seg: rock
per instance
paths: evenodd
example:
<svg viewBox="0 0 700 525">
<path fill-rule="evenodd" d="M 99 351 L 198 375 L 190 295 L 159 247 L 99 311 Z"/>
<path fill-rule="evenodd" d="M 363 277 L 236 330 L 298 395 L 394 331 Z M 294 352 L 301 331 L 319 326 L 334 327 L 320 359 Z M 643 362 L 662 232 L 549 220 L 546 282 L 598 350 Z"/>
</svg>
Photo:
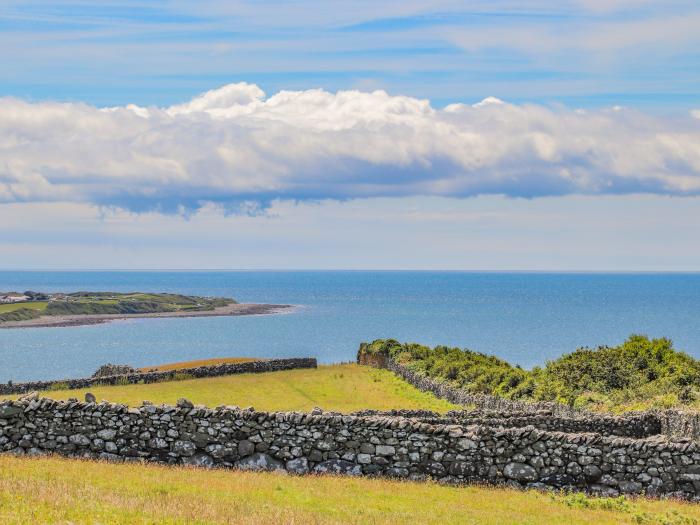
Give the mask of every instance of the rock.
<svg viewBox="0 0 700 525">
<path fill-rule="evenodd" d="M 301 458 L 297 458 L 287 461 L 285 466 L 287 471 L 296 474 L 305 474 L 309 472 L 309 467 L 308 460 L 302 456 Z"/>
<path fill-rule="evenodd" d="M 320 463 L 314 467 L 313 472 L 323 474 L 333 474 L 356 475 L 361 475 L 362 471 L 360 465 L 355 464 L 344 460 L 336 459 L 334 460 L 328 460 Z"/>
<path fill-rule="evenodd" d="M 376 454 L 382 456 L 393 456 L 395 453 L 395 447 L 388 445 L 377 445 L 376 448 Z"/>
<path fill-rule="evenodd" d="M 393 467 L 386 470 L 386 475 L 390 477 L 400 478 L 404 478 L 408 477 L 409 473 L 408 469 L 404 468 Z"/>
<path fill-rule="evenodd" d="M 603 497 L 615 497 L 619 496 L 619 491 L 616 489 L 607 485 L 599 484 L 591 484 L 588 489 L 592 494 Z"/>
<path fill-rule="evenodd" d="M 175 454 L 186 457 L 193 456 L 195 453 L 197 448 L 195 444 L 189 441 L 182 440 L 178 440 L 173 443 L 172 450 Z"/>
<path fill-rule="evenodd" d="M 74 434 L 69 437 L 69 442 L 72 444 L 79 446 L 87 446 L 91 444 L 91 441 L 85 435 L 79 434 Z"/>
<path fill-rule="evenodd" d="M 254 453 L 254 454 L 239 460 L 234 463 L 234 466 L 242 470 L 258 470 L 263 471 L 284 470 L 284 465 L 279 461 L 267 454 L 263 453 Z"/>
<path fill-rule="evenodd" d="M 85 402 L 88 403 L 96 403 L 96 398 L 92 393 L 88 392 L 85 395 Z"/>
<path fill-rule="evenodd" d="M 243 440 L 238 443 L 238 454 L 243 457 L 251 455 L 255 452 L 255 444 L 247 440 Z"/>
<path fill-rule="evenodd" d="M 547 476 L 543 476 L 539 481 L 549 486 L 558 487 L 562 487 L 574 485 L 576 481 L 572 476 L 565 474 L 552 474 Z"/>
<path fill-rule="evenodd" d="M 511 462 L 506 465 L 503 471 L 505 477 L 521 482 L 530 482 L 537 481 L 538 477 L 537 471 L 532 466 L 521 463 Z"/>
<path fill-rule="evenodd" d="M 101 439 L 106 440 L 104 441 L 109 441 L 115 438 L 118 432 L 114 429 L 104 429 L 97 432 L 97 436 Z"/>
<path fill-rule="evenodd" d="M 642 492 L 643 486 L 641 483 L 632 481 L 621 481 L 618 483 L 618 487 L 621 493 L 626 494 L 634 494 Z"/>
<path fill-rule="evenodd" d="M 603 475 L 602 471 L 599 467 L 595 465 L 590 464 L 583 467 L 583 473 L 588 481 L 594 481 L 599 479 Z"/>
<path fill-rule="evenodd" d="M 185 398 L 179 398 L 177 401 L 176 406 L 183 409 L 190 409 L 194 408 L 194 404 L 190 401 Z"/>
<path fill-rule="evenodd" d="M 18 397 L 18 400 L 24 402 L 28 402 L 33 401 L 39 399 L 39 394 L 37 391 L 33 391 L 22 395 Z"/>
<path fill-rule="evenodd" d="M 187 465 L 203 467 L 211 467 L 214 465 L 214 461 L 212 457 L 202 452 L 200 452 L 188 457 L 183 457 L 181 461 L 183 464 Z"/>
<path fill-rule="evenodd" d="M 92 376 L 93 378 L 97 378 L 110 376 L 132 374 L 137 373 L 139 371 L 128 365 L 106 364 L 98 368 L 96 372 Z"/>
<path fill-rule="evenodd" d="M 0 405 L 0 418 L 6 419 L 20 414 L 23 412 L 23 408 L 17 406 L 7 405 Z"/>
</svg>

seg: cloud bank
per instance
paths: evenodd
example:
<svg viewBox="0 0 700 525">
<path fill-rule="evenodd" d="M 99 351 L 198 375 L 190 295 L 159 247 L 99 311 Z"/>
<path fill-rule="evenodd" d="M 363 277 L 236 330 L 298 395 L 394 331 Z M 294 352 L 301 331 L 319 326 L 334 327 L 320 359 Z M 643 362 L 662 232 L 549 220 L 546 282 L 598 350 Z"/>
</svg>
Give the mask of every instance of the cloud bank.
<svg viewBox="0 0 700 525">
<path fill-rule="evenodd" d="M 165 108 L 134 106 L 103 108 L 77 103 L 34 103 L 11 98 L 0 99 L 0 203 L 57 201 L 82 202 L 139 211 L 185 212 L 212 202 L 249 212 L 266 207 L 274 199 L 308 200 L 414 196 L 466 197 L 483 194 L 530 197 L 551 195 L 645 193 L 676 195 L 700 195 L 700 121 L 689 114 L 684 117 L 662 118 L 623 108 L 588 111 L 533 105 L 513 105 L 491 97 L 477 104 L 453 104 L 441 109 L 432 107 L 429 101 L 379 92 L 282 91 L 268 98 L 258 86 L 241 82 L 210 91 L 182 104 Z"/>
</svg>

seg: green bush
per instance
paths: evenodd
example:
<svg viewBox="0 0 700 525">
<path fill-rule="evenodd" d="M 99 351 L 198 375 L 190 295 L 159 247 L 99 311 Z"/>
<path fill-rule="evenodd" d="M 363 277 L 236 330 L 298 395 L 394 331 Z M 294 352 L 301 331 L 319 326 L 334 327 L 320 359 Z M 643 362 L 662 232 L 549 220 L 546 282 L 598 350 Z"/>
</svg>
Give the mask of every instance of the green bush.
<svg viewBox="0 0 700 525">
<path fill-rule="evenodd" d="M 413 343 L 400 343 L 395 340 L 380 340 L 361 344 L 358 354 L 383 354 L 421 374 L 474 393 L 483 393 L 514 399 L 527 399 L 541 401 L 557 401 L 581 408 L 593 406 L 606 407 L 644 402 L 651 406 L 662 408 L 695 401 L 700 391 L 700 361 L 674 349 L 670 339 L 650 339 L 646 336 L 634 335 L 617 347 L 583 348 L 546 363 L 545 367 L 526 370 L 495 357 L 465 349 L 437 346 L 433 348 Z"/>
</svg>

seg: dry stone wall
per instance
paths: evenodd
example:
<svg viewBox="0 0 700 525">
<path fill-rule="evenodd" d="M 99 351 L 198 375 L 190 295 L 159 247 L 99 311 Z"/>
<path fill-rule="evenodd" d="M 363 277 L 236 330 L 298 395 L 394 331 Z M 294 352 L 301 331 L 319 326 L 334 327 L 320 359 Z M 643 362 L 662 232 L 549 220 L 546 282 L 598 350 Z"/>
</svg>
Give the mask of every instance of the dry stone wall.
<svg viewBox="0 0 700 525">
<path fill-rule="evenodd" d="M 668 441 L 658 436 L 640 439 L 602 435 L 598 433 L 569 433 L 546 431 L 530 426 L 514 428 L 491 427 L 485 424 L 429 423 L 423 416 L 407 417 L 400 415 L 343 415 L 316 410 L 311 413 L 270 413 L 227 407 L 209 409 L 181 400 L 177 406 L 145 406 L 134 408 L 116 404 L 56 401 L 35 396 L 0 403 L 0 452 L 33 455 L 48 453 L 120 461 L 149 461 L 174 464 L 288 471 L 293 474 L 332 473 L 351 475 L 376 475 L 419 480 L 429 478 L 453 483 L 482 482 L 527 487 L 570 488 L 608 495 L 642 493 L 696 499 L 700 491 L 700 445 L 689 441 Z"/>
<path fill-rule="evenodd" d="M 227 363 L 166 371 L 138 372 L 98 377 L 17 383 L 0 384 L 0 395 L 22 394 L 34 391 L 57 389 L 74 389 L 87 388 L 98 385 L 134 384 L 159 382 L 171 380 L 181 377 L 202 378 L 245 373 L 256 373 L 305 368 L 317 368 L 317 362 L 316 358 L 291 358 L 287 359 L 274 359 L 262 360 L 239 363 Z"/>
<path fill-rule="evenodd" d="M 660 434 L 673 439 L 690 439 L 700 442 L 700 413 L 680 410 L 659 410 L 629 413 L 622 416 L 607 415 L 576 409 L 563 404 L 548 402 L 523 402 L 482 394 L 474 394 L 422 375 L 386 357 L 383 367 L 390 370 L 420 390 L 428 392 L 453 403 L 475 409 L 451 416 L 463 419 L 465 423 L 483 424 L 508 427 L 530 425 L 546 430 L 570 432 L 597 432 L 606 435 L 614 435 L 640 438 Z M 374 362 L 367 365 L 377 366 Z"/>
</svg>

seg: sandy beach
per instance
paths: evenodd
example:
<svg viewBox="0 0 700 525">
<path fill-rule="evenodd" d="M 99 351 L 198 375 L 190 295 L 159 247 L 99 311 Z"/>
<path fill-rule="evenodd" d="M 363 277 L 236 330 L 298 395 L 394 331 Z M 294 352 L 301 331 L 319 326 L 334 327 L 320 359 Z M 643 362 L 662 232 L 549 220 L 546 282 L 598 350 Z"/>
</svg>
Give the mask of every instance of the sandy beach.
<svg viewBox="0 0 700 525">
<path fill-rule="evenodd" d="M 19 321 L 11 321 L 0 323 L 0 329 L 65 327 L 101 324 L 118 320 L 139 318 L 201 317 L 239 316 L 250 315 L 267 315 L 285 312 L 293 308 L 293 305 L 260 304 L 233 304 L 206 311 L 190 311 L 164 312 L 137 314 L 108 314 L 76 315 L 44 316 L 34 319 Z"/>
</svg>

